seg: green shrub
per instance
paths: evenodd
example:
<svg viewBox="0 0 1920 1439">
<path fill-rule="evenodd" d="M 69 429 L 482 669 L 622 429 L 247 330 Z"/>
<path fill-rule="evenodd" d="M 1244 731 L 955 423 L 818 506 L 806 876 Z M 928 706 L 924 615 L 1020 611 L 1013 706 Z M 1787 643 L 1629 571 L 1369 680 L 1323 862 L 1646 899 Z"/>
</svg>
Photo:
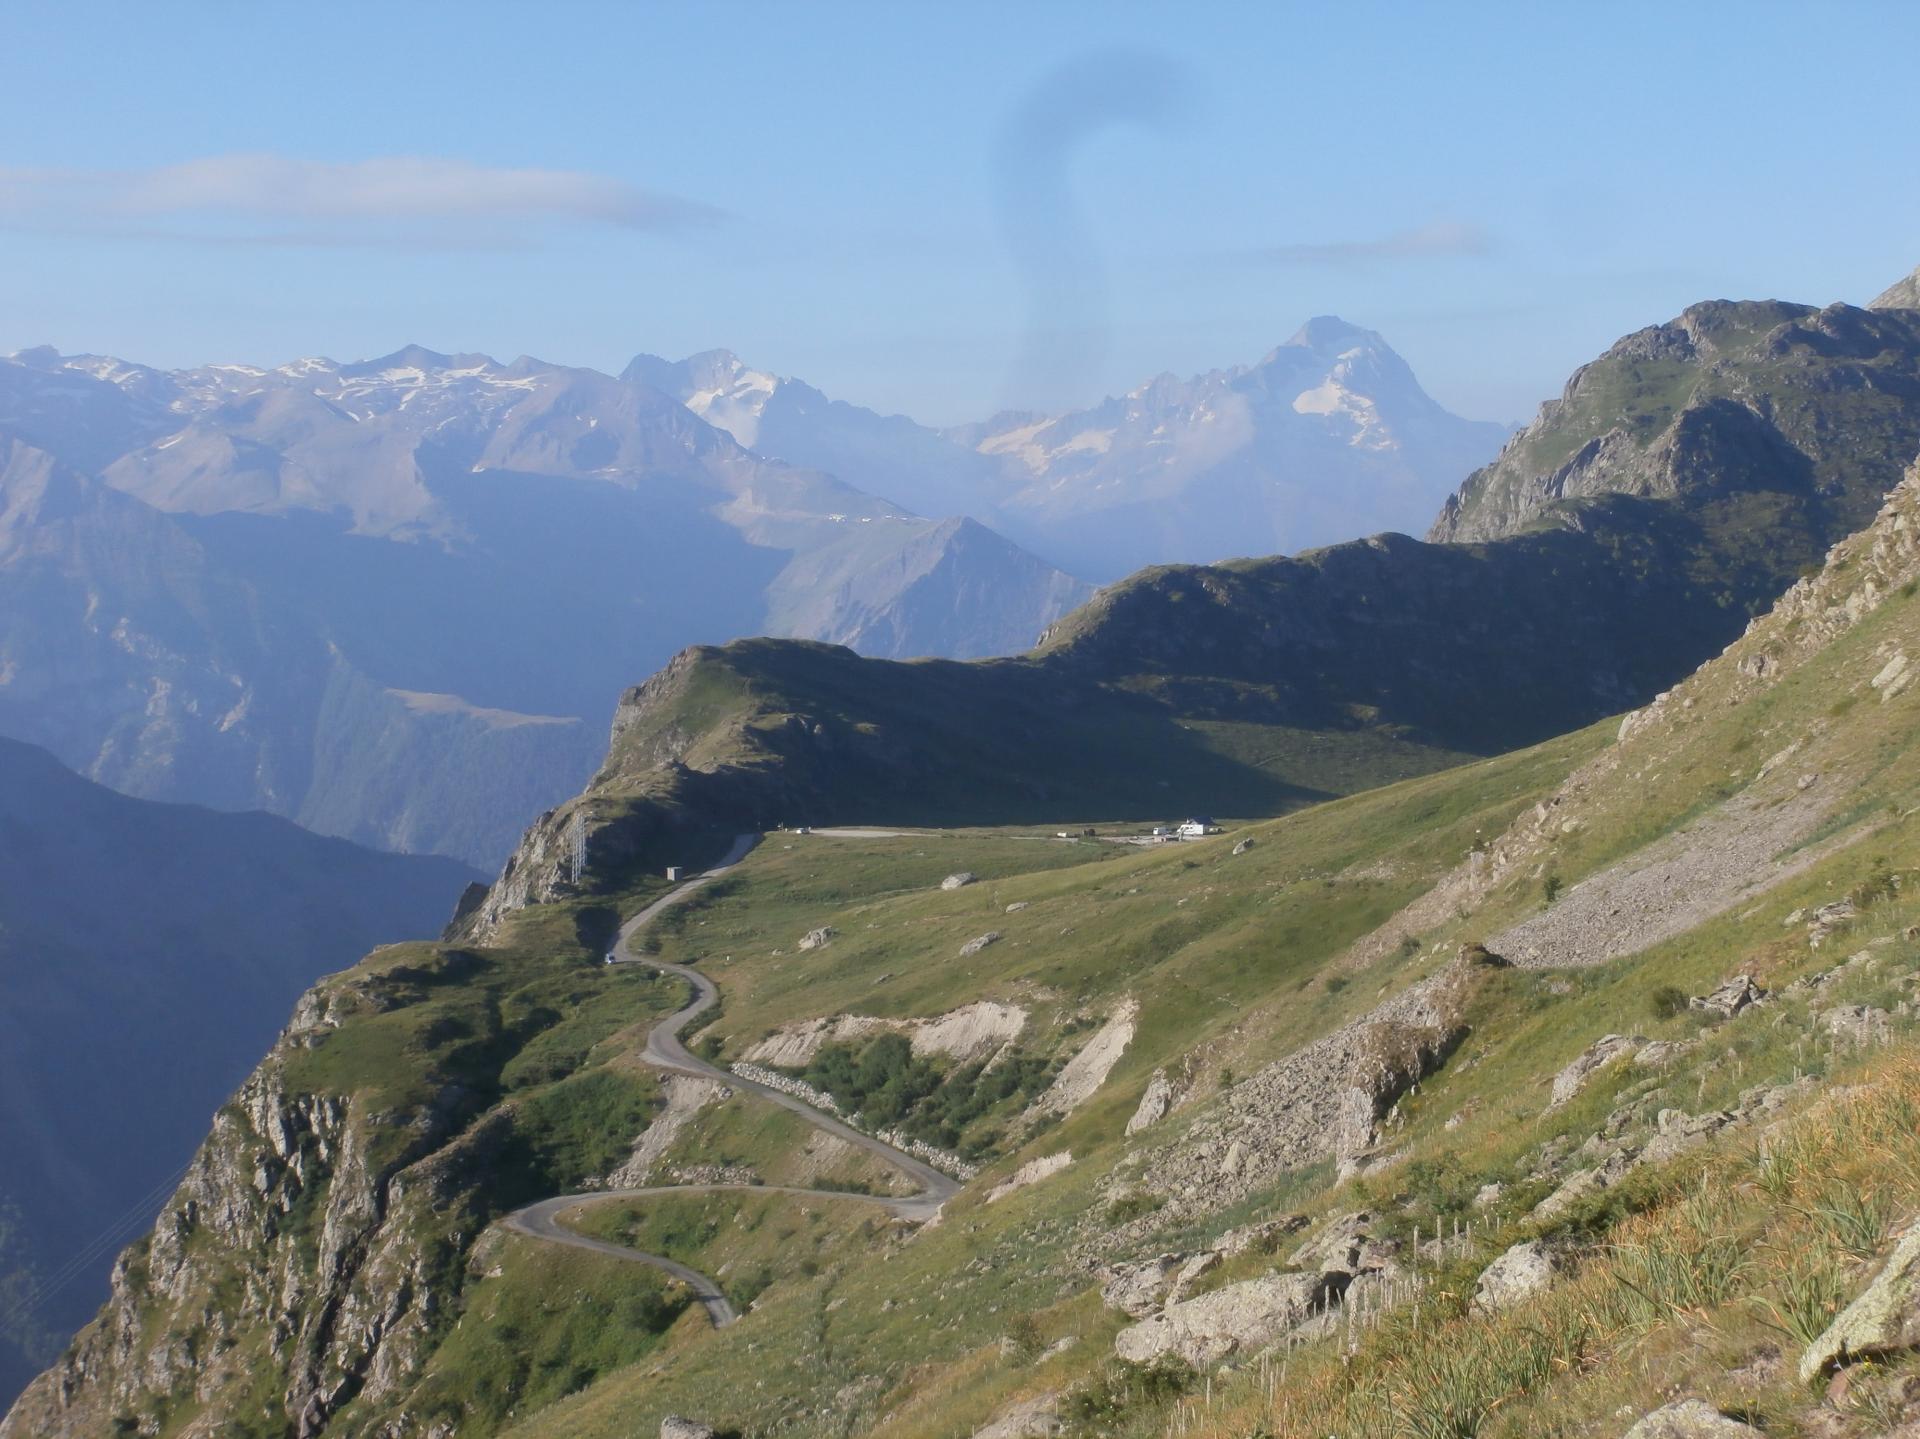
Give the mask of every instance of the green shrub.
<svg viewBox="0 0 1920 1439">
<path fill-rule="evenodd" d="M 1866 877 L 1849 892 L 1848 898 L 1858 908 L 1863 910 L 1892 898 L 1897 893 L 1898 883 L 1883 859 L 1878 859 Z"/>
<path fill-rule="evenodd" d="M 1162 1201 L 1146 1191 L 1134 1190 L 1117 1197 L 1107 1207 L 1105 1217 L 1109 1224 L 1120 1225 L 1160 1209 Z"/>
<path fill-rule="evenodd" d="M 1006 1347 L 1010 1357 L 1021 1363 L 1030 1363 L 1044 1351 L 1045 1339 L 1036 1320 L 1030 1312 L 1023 1311 L 1016 1314 L 1009 1323 L 1005 1339 Z"/>
<path fill-rule="evenodd" d="M 1689 997 L 1683 989 L 1670 984 L 1656 986 L 1647 996 L 1647 1010 L 1655 1020 L 1667 1020 L 1686 1012 L 1689 1006 Z"/>
<path fill-rule="evenodd" d="M 994 1112 L 1022 1108 L 1051 1081 L 1056 1067 L 1043 1057 L 1019 1051 L 1002 1056 L 990 1069 L 984 1060 L 949 1071 L 930 1059 L 914 1055 L 906 1036 L 885 1032 L 858 1044 L 841 1042 L 823 1045 L 798 1076 L 871 1125 L 896 1128 L 913 1138 L 945 1148 L 958 1148 L 970 1129 Z M 1000 1134 L 988 1127 L 963 1146 L 969 1157 L 984 1157 Z"/>
<path fill-rule="evenodd" d="M 1194 1387 L 1195 1372 L 1179 1360 L 1163 1359 L 1144 1365 L 1112 1360 L 1103 1371 L 1071 1392 L 1061 1408 L 1071 1430 L 1104 1433 L 1115 1423 L 1135 1419 L 1162 1409 Z"/>
<path fill-rule="evenodd" d="M 608 1172 L 629 1154 L 635 1138 L 644 1130 L 652 1114 L 656 1090 L 652 1077 L 599 1067 L 525 1097 L 514 1111 L 512 1137 L 504 1147 L 498 1164 L 508 1195 L 557 1193 L 575 1189 L 585 1180 Z"/>
</svg>

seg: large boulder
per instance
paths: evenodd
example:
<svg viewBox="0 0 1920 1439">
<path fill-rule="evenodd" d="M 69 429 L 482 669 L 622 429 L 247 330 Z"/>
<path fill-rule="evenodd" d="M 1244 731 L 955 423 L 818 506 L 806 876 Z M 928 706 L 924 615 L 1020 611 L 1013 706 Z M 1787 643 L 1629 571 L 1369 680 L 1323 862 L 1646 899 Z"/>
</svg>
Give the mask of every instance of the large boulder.
<svg viewBox="0 0 1920 1439">
<path fill-rule="evenodd" d="M 1542 1292 L 1551 1286 L 1561 1267 L 1559 1256 L 1544 1242 L 1534 1240 L 1515 1245 L 1496 1258 L 1481 1274 L 1472 1303 L 1474 1310 L 1483 1313 L 1494 1313 L 1509 1309 Z"/>
<path fill-rule="evenodd" d="M 1766 998 L 1766 992 L 1756 985 L 1749 975 L 1742 973 L 1729 978 L 1708 994 L 1689 998 L 1689 1009 L 1714 1015 L 1722 1019 L 1728 1019 Z"/>
<path fill-rule="evenodd" d="M 959 948 L 959 957 L 972 957 L 1000 940 L 1002 936 L 998 931 L 989 931 L 968 941 Z"/>
<path fill-rule="evenodd" d="M 669 1415 L 661 1421 L 659 1433 L 661 1439 L 715 1439 L 716 1431 L 709 1425 L 687 1418 Z"/>
<path fill-rule="evenodd" d="M 804 952 L 824 947 L 838 934 L 832 926 L 823 926 L 807 932 L 800 941 L 798 948 Z"/>
<path fill-rule="evenodd" d="M 1804 1352 L 1798 1369 L 1803 1382 L 1810 1381 L 1830 1367 L 1847 1364 L 1862 1358 L 1920 1346 L 1920 1222 L 1911 1227 L 1874 1280 Z"/>
<path fill-rule="evenodd" d="M 963 871 L 948 875 L 942 882 L 940 888 L 944 891 L 952 891 L 976 883 L 977 877 L 973 872 Z"/>
<path fill-rule="evenodd" d="M 1064 1426 L 1059 1414 L 1060 1394 L 1049 1392 L 1040 1395 L 1015 1401 L 997 1413 L 988 1424 L 973 1432 L 972 1439 L 1046 1439 L 1061 1432 Z"/>
<path fill-rule="evenodd" d="M 1623 1439 L 1765 1439 L 1764 1431 L 1725 1415 L 1712 1405 L 1701 1399 L 1691 1398 L 1664 1406 L 1645 1415 L 1628 1430 Z"/>
<path fill-rule="evenodd" d="M 1120 1359 L 1143 1364 L 1171 1355 L 1197 1368 L 1212 1365 L 1239 1351 L 1264 1347 L 1312 1319 L 1343 1293 L 1347 1276 L 1310 1273 L 1279 1273 L 1226 1286 L 1170 1307 L 1120 1331 L 1114 1342 L 1114 1352 Z"/>
</svg>

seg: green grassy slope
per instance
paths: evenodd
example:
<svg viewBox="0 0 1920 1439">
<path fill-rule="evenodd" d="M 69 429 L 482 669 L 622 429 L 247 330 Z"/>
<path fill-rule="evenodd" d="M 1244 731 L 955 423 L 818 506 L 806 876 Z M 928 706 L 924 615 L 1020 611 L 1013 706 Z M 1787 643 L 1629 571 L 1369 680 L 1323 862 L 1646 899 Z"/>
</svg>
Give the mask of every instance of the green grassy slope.
<svg viewBox="0 0 1920 1439">
<path fill-rule="evenodd" d="M 1452 1259 L 1418 1344 L 1402 1320 L 1366 1341 L 1357 1396 L 1305 1354 L 1295 1411 L 1272 1407 L 1252 1370 L 1226 1385 L 1210 1432 L 1375 1433 L 1365 1414 L 1413 1417 L 1437 1398 L 1458 1406 L 1417 1433 L 1582 1433 L 1626 1402 L 1650 1406 L 1663 1386 L 1693 1384 L 1736 1400 L 1725 1373 L 1781 1337 L 1768 1329 L 1812 1287 L 1842 1297 L 1863 1273 L 1816 1204 L 1855 1181 L 1842 1158 L 1756 1171 L 1747 1133 L 1660 1165 L 1543 1228 L 1591 1255 L 1531 1349 L 1517 1328 L 1465 1317 L 1473 1276 L 1504 1244 L 1544 1230 L 1526 1215 L 1553 1183 L 1528 1178 L 1560 1135 L 1578 1144 L 1625 1102 L 1708 1114 L 1757 1086 L 1835 1076 L 1887 1087 L 1886 1103 L 1910 1104 L 1911 1068 L 1827 1040 L 1810 997 L 1789 996 L 1717 1029 L 1667 1001 L 1745 969 L 1777 993 L 1867 947 L 1878 958 L 1820 994 L 1817 1005 L 1898 1006 L 1920 964 L 1920 945 L 1906 937 L 1920 907 L 1891 877 L 1914 872 L 1920 783 L 1910 695 L 1884 700 L 1869 681 L 1920 640 L 1920 610 L 1910 584 L 1836 637 L 1834 613 L 1870 561 L 1842 556 L 1824 591 L 1806 595 L 1681 691 L 1623 745 L 1600 732 L 1325 806 L 1189 848 L 1088 855 L 1029 836 L 915 836 L 893 840 L 777 839 L 664 942 L 667 953 L 712 966 L 730 1000 L 716 1030 L 732 1049 L 806 1013 L 928 1014 L 982 996 L 1028 1005 L 1042 1031 L 1131 995 L 1143 1005 L 1136 1038 L 1095 1099 L 1003 1160 L 930 1231 L 881 1263 L 785 1272 L 737 1329 L 688 1343 L 672 1365 L 619 1374 L 515 1430 L 528 1435 L 605 1435 L 657 1412 L 692 1411 L 751 1432 L 964 1434 L 1020 1394 L 1067 1391 L 1094 1432 L 1155 1432 L 1174 1419 L 1149 1381 L 1099 1357 L 1119 1322 L 1088 1295 L 1084 1246 L 1113 1259 L 1191 1245 L 1249 1218 L 1384 1206 L 1400 1236 L 1472 1216 L 1487 1237 Z M 1428 971 L 1458 941 L 1494 937 L 1741 795 L 1774 807 L 1823 788 L 1820 810 L 1782 856 L 1813 855 L 1808 867 L 1642 951 L 1598 967 L 1496 970 L 1470 1002 L 1471 1038 L 1399 1108 L 1390 1130 L 1398 1162 L 1337 1185 L 1326 1166 L 1301 1171 L 1227 1209 L 1137 1211 L 1134 1156 L 1172 1150 L 1233 1082 Z M 1712 1344 L 1699 1345 L 1683 1300 L 1635 1297 L 1651 1255 L 1678 1254 L 1695 1264 L 1726 1236 L 1784 1234 L 1799 1226 L 1807 1249 L 1775 1239 L 1704 1301 L 1717 1315 Z M 1548 1081 L 1590 1042 L 1609 1031 L 1693 1044 L 1657 1080 L 1625 1067 L 1606 1072 L 1572 1105 L 1545 1113 Z M 1484 885 L 1462 891 L 1411 944 L 1351 945 L 1459 865 L 1475 844 L 1487 856 Z M 1192 1108 L 1129 1142 L 1121 1129 L 1154 1067 L 1173 1068 L 1189 1087 Z M 1871 1255 L 1891 1222 L 1920 1203 L 1896 1173 L 1873 1175 L 1849 1241 Z M 1023 1159 L 1065 1149 L 1075 1156 L 1066 1172 L 996 1205 L 981 1194 Z M 1794 914 L 1851 894 L 1861 905 L 1848 934 L 1814 950 Z M 1765 1382 L 1747 1398 L 1784 1425 L 1805 1410 L 1791 1383 Z M 983 880 L 951 894 L 927 888 L 935 872 L 964 858 Z M 964 964 L 953 946 L 989 923 L 1008 937 Z M 1276 1260 L 1254 1252 L 1224 1265 L 1214 1284 L 1266 1271 Z M 1861 1146 L 1899 1141 L 1868 1105 L 1856 1130 Z M 841 933 L 826 949 L 795 953 L 797 934 L 827 922 Z M 1791 1133 L 1831 1146 L 1832 1125 L 1811 1119 Z M 1773 654 L 1786 678 L 1755 679 L 1752 655 Z M 746 1353 L 753 1355 L 753 1390 L 728 1385 Z M 1471 1203 L 1486 1183 L 1507 1186 L 1489 1209 Z M 825 1334 L 835 1365 L 810 1364 Z M 1102 1251 L 1103 1224 L 1125 1242 Z"/>
<path fill-rule="evenodd" d="M 984 1168 L 932 1227 L 903 1231 L 854 1200 L 711 1194 L 605 1206 L 581 1223 L 696 1262 L 750 1305 L 739 1323 L 718 1332 L 648 1273 L 487 1229 L 512 1204 L 604 1174 L 662 1113 L 660 1083 L 635 1063 L 648 1020 L 676 1003 L 675 987 L 594 963 L 613 918 L 660 892 L 659 882 L 601 878 L 600 893 L 508 915 L 497 944 L 391 950 L 322 989 L 331 1028 L 298 1027 L 264 1073 L 298 1103 L 343 1102 L 353 1151 L 400 1183 L 343 1312 L 390 1290 L 391 1263 L 424 1277 L 364 1384 L 333 1409 L 325 1432 L 368 1435 L 427 1412 L 471 1435 L 625 1436 L 678 1412 L 750 1434 L 967 1435 L 1013 1401 L 1047 1397 L 1073 1433 L 1150 1433 L 1172 1423 L 1230 1433 L 1368 1433 L 1366 1413 L 1415 1414 L 1437 1394 L 1450 1407 L 1420 1434 L 1576 1433 L 1666 1384 L 1714 1385 L 1811 1286 L 1837 1296 L 1862 1277 L 1814 1211 L 1826 1173 L 1754 1169 L 1749 1128 L 1656 1163 L 1544 1220 L 1532 1212 L 1593 1134 L 1652 1135 L 1658 1109 L 1708 1115 L 1755 1088 L 1837 1076 L 1898 1086 L 1900 1073 L 1832 1041 L 1822 1015 L 1846 1002 L 1881 1007 L 1897 1044 L 1912 1017 L 1899 1006 L 1919 961 L 1916 711 L 1891 662 L 1920 645 L 1920 484 L 1716 663 L 1634 719 L 1174 846 L 1128 847 L 1015 827 L 858 838 L 778 834 L 649 935 L 661 956 L 711 971 L 724 1004 L 697 1044 L 727 1061 L 806 1019 L 927 1020 L 985 1000 L 1024 1011 L 1019 1051 L 1058 1066 L 1130 1014 L 1133 1028 L 1110 1071 L 1063 1115 L 990 1107 L 961 1136 Z M 1212 1378 L 1216 1407 L 1176 1416 L 1206 1378 L 1109 1359 L 1122 1318 L 1098 1300 L 1099 1264 L 1204 1247 L 1243 1223 L 1365 1208 L 1387 1242 L 1473 1218 L 1475 1244 L 1429 1262 L 1421 1338 L 1397 1317 L 1367 1335 L 1351 1369 L 1313 1345 L 1295 1355 L 1287 1408 L 1274 1409 L 1258 1363 Z M 322 1171 L 314 1183 L 270 1182 L 292 1205 L 252 1246 L 189 1236 L 183 1269 L 171 1220 L 134 1260 L 118 1317 L 82 1342 L 82 1404 L 115 1374 L 130 1375 L 119 1413 L 169 1435 L 210 1414 L 255 1415 L 234 1432 L 279 1433 L 269 1390 L 298 1380 L 250 1325 L 221 1341 L 205 1316 L 282 1263 L 319 1281 L 352 1174 Z M 1265 1114 L 1245 1108 L 1276 1064 L 1444 970 L 1458 948 L 1587 909 L 1608 893 L 1647 940 L 1608 962 L 1482 970 L 1458 996 L 1465 1033 L 1381 1119 L 1379 1144 L 1343 1175 L 1328 1155 L 1262 1168 Z M 867 1184 L 808 1155 L 809 1135 L 738 1095 L 684 1117 L 668 1166 L 717 1161 L 781 1180 Z M 1529 1330 L 1467 1317 L 1476 1271 L 1505 1243 L 1539 1233 L 1571 1247 L 1572 1276 Z M 1808 1236 L 1805 1252 L 1758 1255 L 1697 1302 L 1638 1298 L 1652 1254 L 1698 1256 L 1772 1226 Z M 1698 860 L 1741 823 L 1780 835 L 1726 898 L 1663 930 L 1661 917 L 1723 881 L 1707 869 L 1637 889 L 1623 883 L 1672 847 Z M 128 1324 L 220 1353 L 193 1398 L 155 1392 L 108 1342 Z M 1606 1069 L 1569 1105 L 1546 1107 L 1554 1074 L 1606 1032 L 1676 1043 L 1665 1070 Z M 1673 1006 L 1740 970 L 1782 997 L 1722 1025 Z M 1868 1253 L 1912 1199 L 1891 1170 L 1849 1241 Z M 1285 1250 L 1254 1245 L 1223 1261 L 1203 1290 L 1284 1267 Z M 1177 1090 L 1173 1114 L 1132 1137 L 1125 1128 L 1156 1070 Z M 1845 895 L 1857 909 L 1823 948 L 1809 946 L 1806 914 Z M 1260 1179 L 1232 1183 L 1208 1137 L 1225 1124 Z M 1067 1153 L 1065 1169 L 990 1202 L 994 1189 L 1031 1160 Z M 1751 1401 L 1782 1417 L 1801 1413 L 1793 1385 L 1766 1379 Z M 1786 988 L 1862 950 L 1872 957 L 1821 992 Z M 1719 1315 L 1712 1344 L 1692 1342 L 1699 1307 Z M 925 1060 L 948 1085 L 964 1066 L 936 1053 Z M 1803 1086 L 1781 1097 L 1784 1115 L 1819 1097 Z M 1895 1141 L 1865 1118 L 1859 1149 Z M 1001 939 L 967 957 L 961 945 L 992 929 Z M 167 1297 L 141 1287 L 165 1267 Z"/>
</svg>

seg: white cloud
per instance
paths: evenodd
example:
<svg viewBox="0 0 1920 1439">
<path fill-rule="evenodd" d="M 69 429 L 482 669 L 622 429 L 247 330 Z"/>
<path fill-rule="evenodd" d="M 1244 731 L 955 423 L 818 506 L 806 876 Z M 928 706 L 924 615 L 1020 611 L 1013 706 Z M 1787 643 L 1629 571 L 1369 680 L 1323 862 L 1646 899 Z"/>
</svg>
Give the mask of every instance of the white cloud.
<svg viewBox="0 0 1920 1439">
<path fill-rule="evenodd" d="M 275 228 L 298 226 L 296 242 L 348 241 L 368 225 L 393 238 L 444 237 L 461 225 L 479 225 L 500 238 L 512 238 L 532 227 L 573 224 L 663 233 L 725 219 L 722 212 L 698 202 L 650 191 L 611 177 L 580 171 L 492 167 L 433 157 L 391 156 L 344 162 L 314 161 L 267 153 L 212 156 L 145 170 L 0 169 L 0 224 L 116 232 L 157 220 L 215 221 L 228 228 L 208 238 L 284 241 Z"/>
<path fill-rule="evenodd" d="M 1275 263 L 1318 264 L 1341 264 L 1373 259 L 1414 259 L 1489 255 L 1493 249 L 1491 239 L 1482 228 L 1469 224 L 1439 221 L 1371 240 L 1282 245 L 1255 250 L 1250 258 Z"/>
</svg>

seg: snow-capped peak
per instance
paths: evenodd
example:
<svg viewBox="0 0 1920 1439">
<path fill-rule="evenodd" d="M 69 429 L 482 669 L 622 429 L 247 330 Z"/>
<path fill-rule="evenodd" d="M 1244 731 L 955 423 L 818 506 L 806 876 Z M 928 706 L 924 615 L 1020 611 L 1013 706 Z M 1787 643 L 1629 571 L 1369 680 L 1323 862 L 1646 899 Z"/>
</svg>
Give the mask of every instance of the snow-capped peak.
<svg viewBox="0 0 1920 1439">
<path fill-rule="evenodd" d="M 783 381 L 778 375 L 750 368 L 729 350 L 715 349 L 672 362 L 649 355 L 636 356 L 621 376 L 625 381 L 645 383 L 679 401 L 707 423 L 730 434 L 743 447 L 752 448 L 758 436 L 764 406 Z"/>
</svg>

